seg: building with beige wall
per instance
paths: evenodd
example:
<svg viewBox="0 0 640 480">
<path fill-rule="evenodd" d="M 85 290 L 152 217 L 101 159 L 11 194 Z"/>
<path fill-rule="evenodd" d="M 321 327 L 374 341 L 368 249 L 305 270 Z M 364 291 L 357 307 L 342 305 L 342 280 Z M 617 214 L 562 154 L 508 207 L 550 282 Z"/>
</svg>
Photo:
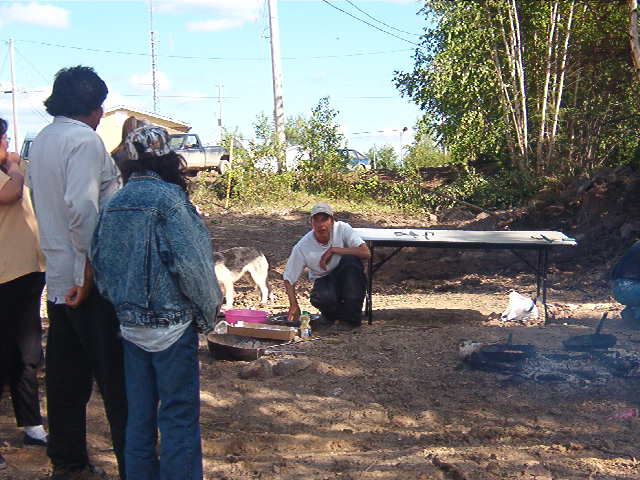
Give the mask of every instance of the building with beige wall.
<svg viewBox="0 0 640 480">
<path fill-rule="evenodd" d="M 170 133 L 187 133 L 191 128 L 190 124 L 176 120 L 153 113 L 146 112 L 122 106 L 118 106 L 105 111 L 102 119 L 97 129 L 97 133 L 101 136 L 105 144 L 107 151 L 111 152 L 122 141 L 122 125 L 128 117 L 133 116 L 141 120 L 145 120 L 151 124 L 163 127 Z"/>
</svg>

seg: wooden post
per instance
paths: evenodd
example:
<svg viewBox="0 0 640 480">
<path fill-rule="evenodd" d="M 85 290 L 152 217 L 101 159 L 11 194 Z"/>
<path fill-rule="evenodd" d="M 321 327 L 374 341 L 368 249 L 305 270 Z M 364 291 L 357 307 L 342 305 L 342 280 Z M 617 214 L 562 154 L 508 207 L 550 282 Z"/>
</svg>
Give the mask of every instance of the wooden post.
<svg viewBox="0 0 640 480">
<path fill-rule="evenodd" d="M 233 168 L 227 170 L 228 177 L 225 206 L 225 209 L 228 209 L 230 198 L 231 181 Z M 231 168 L 233 165 L 233 158 L 234 140 L 234 136 L 231 136 L 231 143 L 229 151 L 229 161 Z"/>
</svg>

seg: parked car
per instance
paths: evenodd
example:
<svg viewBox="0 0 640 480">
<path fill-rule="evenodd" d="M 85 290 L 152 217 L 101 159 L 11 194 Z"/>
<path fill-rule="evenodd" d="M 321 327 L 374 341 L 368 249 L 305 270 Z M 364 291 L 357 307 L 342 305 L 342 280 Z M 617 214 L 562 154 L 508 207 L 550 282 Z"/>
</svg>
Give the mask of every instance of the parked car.
<svg viewBox="0 0 640 480">
<path fill-rule="evenodd" d="M 25 183 L 30 187 L 30 182 L 28 173 L 29 163 L 29 154 L 31 146 L 36 135 L 31 134 L 27 134 L 24 139 L 21 148 L 20 155 L 23 160 L 26 173 L 25 179 Z"/>
<path fill-rule="evenodd" d="M 170 145 L 172 149 L 182 156 L 183 156 L 186 162 L 187 170 L 193 171 L 209 169 L 216 169 L 220 174 L 224 174 L 231 166 L 229 154 L 222 146 L 203 146 L 197 134 L 186 133 L 188 134 L 174 134 L 170 135 Z"/>
<path fill-rule="evenodd" d="M 368 157 L 357 151 L 353 149 L 339 149 L 338 153 L 345 158 L 347 168 L 350 170 L 359 170 L 364 169 L 368 170 L 372 168 L 372 160 Z"/>
</svg>

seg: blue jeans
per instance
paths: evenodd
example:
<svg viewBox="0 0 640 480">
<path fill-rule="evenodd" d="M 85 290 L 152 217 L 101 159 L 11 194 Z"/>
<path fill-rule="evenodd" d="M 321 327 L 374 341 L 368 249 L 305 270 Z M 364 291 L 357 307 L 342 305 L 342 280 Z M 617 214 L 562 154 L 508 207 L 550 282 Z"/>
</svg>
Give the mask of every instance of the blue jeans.
<svg viewBox="0 0 640 480">
<path fill-rule="evenodd" d="M 310 303 L 319 310 L 328 321 L 340 320 L 355 325 L 361 325 L 361 314 L 365 296 L 366 282 L 362 260 L 352 255 L 343 255 L 337 267 L 326 276 L 316 279 L 310 295 Z"/>
<path fill-rule="evenodd" d="M 634 320 L 640 321 L 640 281 L 627 279 L 614 279 L 612 282 L 612 292 L 615 299 L 620 303 L 626 306 L 622 313 L 623 317 L 629 317 Z"/>
<path fill-rule="evenodd" d="M 189 327 L 178 341 L 165 350 L 158 352 L 148 352 L 125 340 L 124 346 L 125 379 L 129 413 L 126 430 L 125 461 L 127 478 L 139 480 L 199 480 L 203 479 L 202 456 L 199 421 L 200 401 L 199 389 L 198 338 L 195 328 Z M 156 450 L 158 435 L 158 426 L 161 434 L 161 449 L 159 459 Z"/>
</svg>

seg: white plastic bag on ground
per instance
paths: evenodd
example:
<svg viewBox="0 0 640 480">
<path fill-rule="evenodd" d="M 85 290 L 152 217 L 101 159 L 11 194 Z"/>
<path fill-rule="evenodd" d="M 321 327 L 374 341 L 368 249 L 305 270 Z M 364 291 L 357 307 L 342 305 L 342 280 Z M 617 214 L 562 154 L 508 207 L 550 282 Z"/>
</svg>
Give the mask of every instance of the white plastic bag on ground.
<svg viewBox="0 0 640 480">
<path fill-rule="evenodd" d="M 534 320 L 538 318 L 538 310 L 534 300 L 515 291 L 511 291 L 509 294 L 509 301 L 506 309 L 501 316 L 502 321 L 518 321 L 525 322 Z"/>
</svg>

